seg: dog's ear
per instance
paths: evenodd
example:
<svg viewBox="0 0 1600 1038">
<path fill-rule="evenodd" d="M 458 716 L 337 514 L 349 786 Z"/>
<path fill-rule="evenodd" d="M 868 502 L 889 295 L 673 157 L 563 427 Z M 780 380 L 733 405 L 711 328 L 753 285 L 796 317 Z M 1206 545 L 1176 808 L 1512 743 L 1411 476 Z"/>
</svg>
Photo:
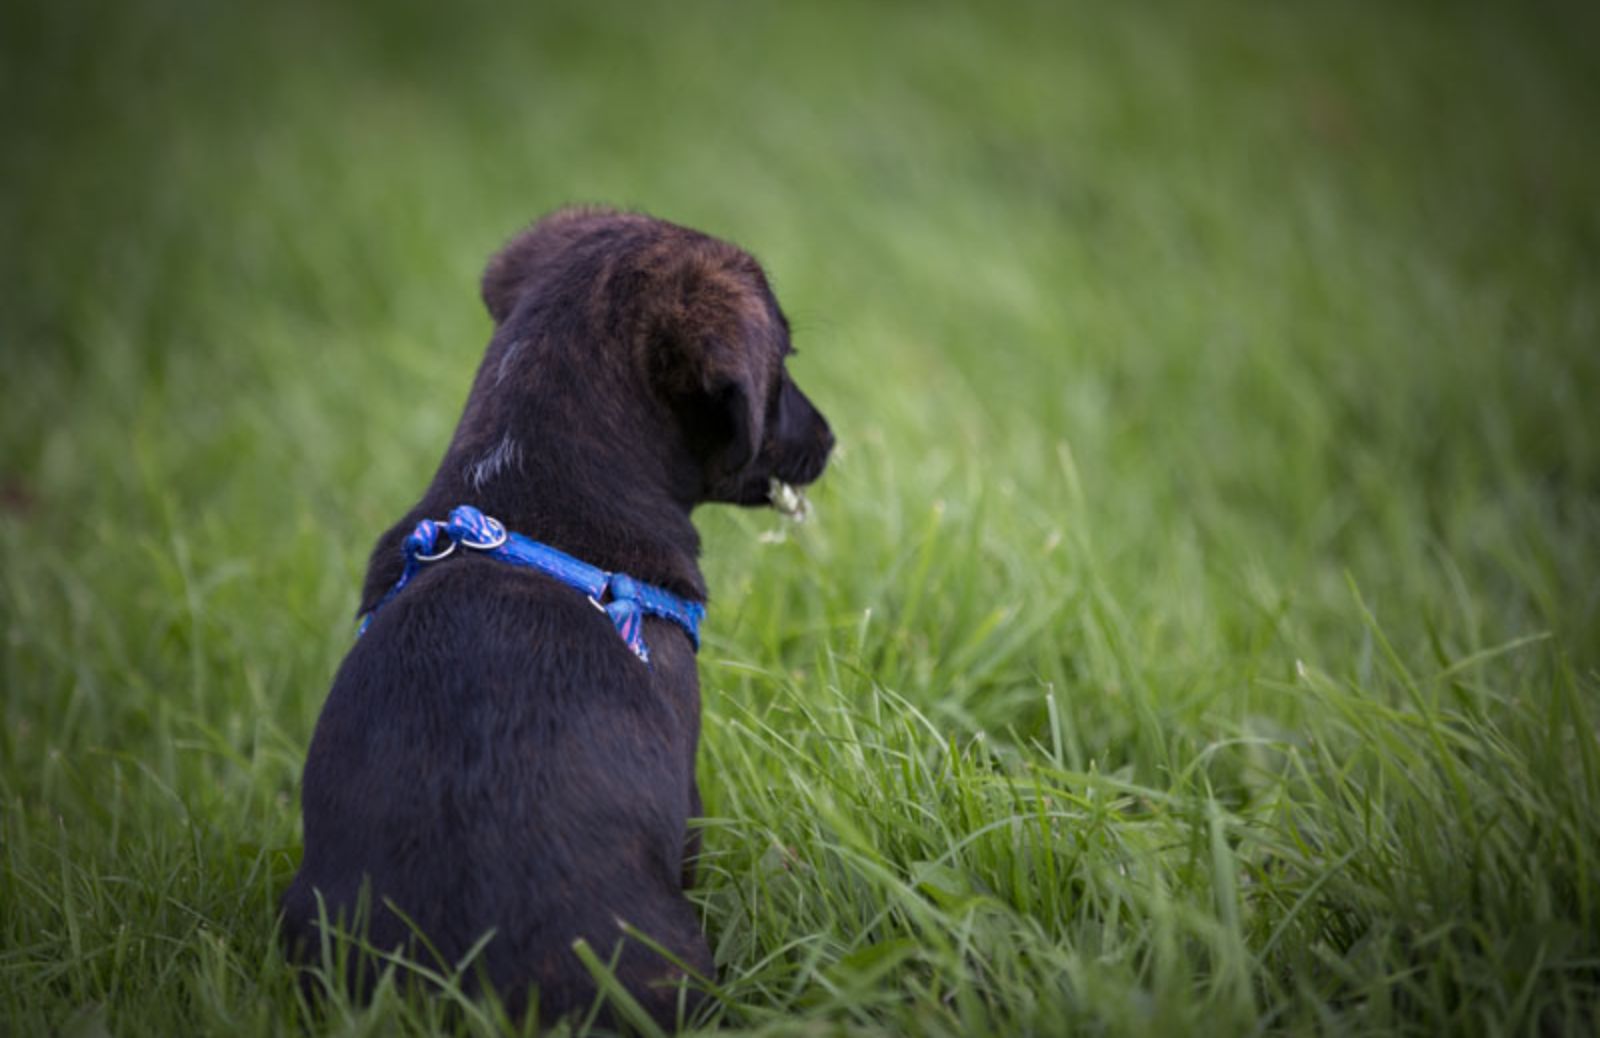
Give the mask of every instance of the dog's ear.
<svg viewBox="0 0 1600 1038">
<path fill-rule="evenodd" d="M 650 364 L 654 383 L 663 393 L 694 448 L 706 462 L 708 478 L 713 482 L 744 471 L 757 459 L 763 440 L 772 362 L 766 338 L 770 327 L 766 311 L 745 272 L 727 268 L 726 257 L 689 255 L 668 281 L 664 299 L 658 297 L 651 323 Z"/>
<path fill-rule="evenodd" d="M 496 325 L 502 324 L 513 308 L 521 288 L 530 273 L 537 247 L 537 229 L 532 227 L 513 239 L 491 258 L 481 278 L 481 295 L 486 308 Z"/>
<path fill-rule="evenodd" d="M 709 361 L 702 380 L 708 405 L 705 417 L 708 453 L 711 463 L 708 467 L 714 477 L 719 475 L 730 476 L 743 471 L 756 461 L 764 436 L 766 397 L 762 384 L 746 352 L 714 342 L 707 352 Z"/>
<path fill-rule="evenodd" d="M 516 235 L 491 258 L 481 278 L 481 296 L 488 312 L 497 325 L 505 321 L 526 289 L 553 266 L 559 264 L 565 248 L 604 222 L 628 222 L 629 217 L 606 208 L 579 206 L 557 210 Z"/>
</svg>

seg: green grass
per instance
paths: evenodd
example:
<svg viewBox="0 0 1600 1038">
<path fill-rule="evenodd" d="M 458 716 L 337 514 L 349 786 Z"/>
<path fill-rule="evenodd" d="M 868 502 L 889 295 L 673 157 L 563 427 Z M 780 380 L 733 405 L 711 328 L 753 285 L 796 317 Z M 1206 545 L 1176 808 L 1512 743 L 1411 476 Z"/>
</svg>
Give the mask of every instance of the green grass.
<svg viewBox="0 0 1600 1038">
<path fill-rule="evenodd" d="M 755 1034 L 1575 1033 L 1600 1027 L 1600 86 L 1592 64 L 1596 22 L 1575 5 L 682 5 L 223 5 L 174 2 L 20 5 L 0 12 L 0 350 L 0 622 L 4 628 L 0 746 L 0 1033 L 76 1035 L 493 1033 L 494 1010 L 383 991 L 375 1005 L 308 1015 L 274 946 L 274 903 L 298 856 L 297 774 L 327 682 L 350 639 L 359 573 L 373 537 L 417 496 L 445 444 L 489 329 L 474 284 L 485 257 L 523 222 L 567 200 L 630 204 L 740 241 L 765 261 L 797 326 L 797 376 L 833 419 L 842 447 L 816 495 L 817 521 L 772 544 L 770 514 L 702 512 L 713 601 L 703 654 L 706 859 L 698 899 L 720 964 L 716 1026 Z"/>
</svg>

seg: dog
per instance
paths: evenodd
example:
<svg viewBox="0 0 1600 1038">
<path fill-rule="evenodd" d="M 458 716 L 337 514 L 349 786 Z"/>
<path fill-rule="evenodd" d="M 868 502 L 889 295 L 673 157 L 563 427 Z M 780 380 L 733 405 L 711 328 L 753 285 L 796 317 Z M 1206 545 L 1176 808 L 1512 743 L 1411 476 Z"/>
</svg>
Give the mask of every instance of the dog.
<svg viewBox="0 0 1600 1038">
<path fill-rule="evenodd" d="M 712 953 L 684 890 L 692 884 L 699 837 L 687 825 L 702 810 L 695 772 L 700 706 L 694 632 L 682 617 L 636 612 L 630 641 L 618 616 L 617 580 L 593 597 L 542 570 L 504 562 L 482 548 L 507 530 L 606 574 L 622 574 L 695 611 L 706 598 L 691 511 L 709 501 L 754 506 L 820 477 L 835 442 L 827 421 L 786 372 L 790 326 L 756 260 L 730 243 L 645 215 L 589 207 L 555 211 L 510 241 L 486 266 L 481 295 L 495 326 L 459 423 L 433 480 L 414 508 L 376 541 L 361 598 L 367 625 L 340 666 L 314 731 L 302 780 L 304 858 L 282 901 L 282 934 L 292 961 L 321 962 L 321 920 L 361 920 L 369 947 L 457 963 L 488 935 L 466 980 L 472 992 L 491 987 L 515 1018 L 533 1005 L 546 1023 L 594 1006 L 598 986 L 572 948 L 583 938 L 645 1011 L 666 1027 L 703 999 L 677 965 L 620 928 L 627 923 L 699 975 L 714 976 Z M 472 534 L 424 524 L 463 505 L 492 525 Z M 356 958 L 343 982 L 370 994 L 374 963 Z M 451 558 L 426 561 L 462 542 Z"/>
</svg>

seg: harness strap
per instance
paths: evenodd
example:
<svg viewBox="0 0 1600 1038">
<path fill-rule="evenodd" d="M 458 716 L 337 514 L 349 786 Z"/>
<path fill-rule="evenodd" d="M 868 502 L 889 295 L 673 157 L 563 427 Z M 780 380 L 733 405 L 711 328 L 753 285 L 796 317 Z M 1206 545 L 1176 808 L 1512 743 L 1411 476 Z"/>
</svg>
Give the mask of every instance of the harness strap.
<svg viewBox="0 0 1600 1038">
<path fill-rule="evenodd" d="M 594 605 L 608 616 L 626 645 L 642 661 L 649 663 L 649 653 L 643 634 L 643 617 L 654 616 L 674 622 L 687 633 L 696 651 L 699 647 L 699 625 L 705 614 L 705 604 L 684 599 L 662 588 L 584 562 L 554 548 L 507 530 L 502 523 L 467 504 L 453 508 L 446 523 L 424 518 L 401 543 L 405 563 L 398 581 L 362 620 L 359 633 L 364 633 L 376 612 L 397 595 L 425 566 L 445 559 L 459 547 L 514 565 L 538 570 L 585 594 Z M 435 549 L 443 537 L 445 546 Z"/>
</svg>

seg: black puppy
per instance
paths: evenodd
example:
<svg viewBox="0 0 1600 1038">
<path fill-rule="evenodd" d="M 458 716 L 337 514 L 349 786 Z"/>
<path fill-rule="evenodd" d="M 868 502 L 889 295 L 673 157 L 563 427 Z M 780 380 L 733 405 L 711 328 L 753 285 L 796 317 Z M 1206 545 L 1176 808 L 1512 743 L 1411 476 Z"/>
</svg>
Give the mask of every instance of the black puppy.
<svg viewBox="0 0 1600 1038">
<path fill-rule="evenodd" d="M 701 502 L 766 503 L 771 479 L 801 486 L 819 477 L 834 442 L 827 423 L 785 372 L 789 327 L 756 261 L 728 243 L 643 215 L 573 208 L 549 216 L 509 243 L 485 270 L 482 295 L 496 326 L 452 442 L 423 499 L 377 541 L 361 605 L 371 624 L 343 661 L 316 727 L 303 778 L 304 858 L 283 900 L 285 939 L 294 958 L 315 963 L 319 947 L 317 894 L 331 918 L 353 918 L 359 901 L 371 907 L 365 930 L 373 947 L 421 952 L 406 919 L 451 963 L 492 929 L 478 971 L 518 1014 L 536 989 L 540 1017 L 549 1020 L 592 1005 L 597 987 L 570 947 L 581 937 L 605 960 L 621 945 L 615 972 L 651 1015 L 669 1026 L 677 1009 L 676 968 L 636 940 L 623 940 L 620 921 L 637 928 L 704 975 L 713 971 L 710 949 L 682 889 L 691 881 L 695 845 L 686 823 L 701 810 L 695 775 L 700 702 L 693 640 L 687 627 L 656 615 L 642 616 L 643 661 L 620 633 L 625 626 L 567 581 L 466 548 L 424 566 L 407 558 L 450 549 L 449 533 L 402 545 L 419 524 L 468 503 L 519 534 L 693 604 L 706 599 L 691 512 Z"/>
</svg>

